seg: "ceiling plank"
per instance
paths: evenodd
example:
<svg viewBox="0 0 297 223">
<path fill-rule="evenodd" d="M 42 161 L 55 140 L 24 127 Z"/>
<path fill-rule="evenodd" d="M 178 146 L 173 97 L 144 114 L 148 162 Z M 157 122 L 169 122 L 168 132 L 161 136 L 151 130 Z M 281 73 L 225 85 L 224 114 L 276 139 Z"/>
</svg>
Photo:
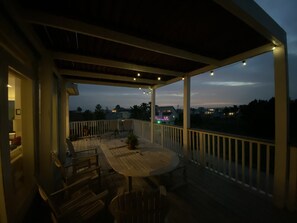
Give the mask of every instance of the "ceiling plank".
<svg viewBox="0 0 297 223">
<path fill-rule="evenodd" d="M 135 84 L 120 83 L 108 82 L 103 81 L 99 80 L 97 82 L 97 80 L 79 79 L 69 77 L 65 77 L 65 80 L 69 82 L 80 84 L 88 84 L 103 85 L 110 86 L 115 87 L 113 86 L 120 87 L 125 87 L 136 88 L 140 88 L 147 89 L 151 87 L 150 85 L 140 84 L 135 85 Z"/>
<path fill-rule="evenodd" d="M 88 78 L 95 78 L 111 80 L 122 81 L 134 83 L 141 83 L 154 84 L 152 85 L 159 84 L 165 84 L 165 81 L 153 80 L 136 77 L 135 76 L 136 80 L 133 79 L 133 77 L 122 76 L 109 74 L 98 73 L 82 71 L 67 69 L 60 69 L 59 72 L 61 75 L 68 76 L 74 76 Z"/>
<path fill-rule="evenodd" d="M 27 22 L 35 24 L 43 25 L 78 33 L 94 37 L 99 38 L 118 43 L 131 46 L 138 48 L 143 49 L 162 54 L 184 59 L 201 63 L 208 64 L 216 65 L 220 62 L 215 59 L 197 54 L 187 51 L 169 46 L 151 41 L 140 38 L 100 27 L 70 19 L 39 12 L 37 11 L 27 11 L 23 13 L 23 15 Z"/>
<path fill-rule="evenodd" d="M 123 69 L 136 71 L 139 72 L 146 72 L 150 73 L 166 75 L 171 76 L 180 76 L 181 72 L 158 68 L 139 65 L 123 62 L 118 61 L 99 58 L 85 56 L 60 52 L 53 52 L 52 55 L 54 59 L 69 61 L 81 63 L 97 65 Z"/>
</svg>

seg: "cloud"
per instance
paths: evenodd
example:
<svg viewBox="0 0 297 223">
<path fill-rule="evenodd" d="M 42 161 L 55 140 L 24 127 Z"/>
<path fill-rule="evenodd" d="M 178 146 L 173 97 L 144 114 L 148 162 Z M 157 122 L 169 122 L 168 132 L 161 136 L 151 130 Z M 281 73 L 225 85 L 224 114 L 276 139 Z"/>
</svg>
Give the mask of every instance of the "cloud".
<svg viewBox="0 0 297 223">
<path fill-rule="evenodd" d="M 208 85 L 219 86 L 234 87 L 249 86 L 253 86 L 261 84 L 257 82 L 248 82 L 232 81 L 210 81 L 208 82 L 204 82 L 201 84 Z"/>
</svg>

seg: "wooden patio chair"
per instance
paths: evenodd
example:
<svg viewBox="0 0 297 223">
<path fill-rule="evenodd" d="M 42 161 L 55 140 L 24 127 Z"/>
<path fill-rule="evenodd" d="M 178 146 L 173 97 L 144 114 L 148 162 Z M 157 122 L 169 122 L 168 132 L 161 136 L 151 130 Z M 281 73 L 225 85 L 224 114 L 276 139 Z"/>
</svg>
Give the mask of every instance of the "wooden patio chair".
<svg viewBox="0 0 297 223">
<path fill-rule="evenodd" d="M 109 191 L 106 190 L 98 194 L 96 194 L 86 186 L 89 179 L 85 178 L 80 181 L 65 187 L 64 188 L 53 193 L 48 194 L 44 189 L 41 184 L 37 181 L 38 190 L 41 197 L 48 205 L 51 211 L 51 217 L 53 222 L 58 223 L 58 222 L 65 223 L 72 223 L 89 222 L 99 216 L 103 210 L 105 206 L 105 199 Z"/>
<path fill-rule="evenodd" d="M 98 153 L 97 148 L 83 149 L 85 150 L 76 151 L 73 144 L 69 138 L 66 138 L 66 142 L 70 157 L 71 157 L 73 162 L 76 162 L 76 160 L 87 159 L 91 159 L 95 161 L 95 162 L 97 166 L 99 162 L 98 159 Z"/>
<path fill-rule="evenodd" d="M 122 222 L 129 223 L 158 223 L 165 222 L 166 217 L 168 212 L 168 203 L 166 197 L 166 191 L 165 187 L 161 186 L 159 191 L 153 191 L 149 192 L 145 191 L 138 191 L 126 192 L 118 195 L 111 200 L 109 207 L 110 211 L 114 217 L 116 223 L 124 223 Z"/>
<path fill-rule="evenodd" d="M 51 152 L 52 159 L 55 165 L 59 170 L 63 179 L 63 183 L 65 187 L 66 186 L 80 180 L 81 179 L 87 177 L 94 181 L 94 180 L 98 180 L 99 185 L 101 185 L 101 170 L 99 166 L 93 165 L 91 164 L 91 160 L 89 159 L 84 159 L 79 161 L 77 160 L 76 162 L 65 165 L 61 162 L 59 158 L 55 152 Z"/>
</svg>

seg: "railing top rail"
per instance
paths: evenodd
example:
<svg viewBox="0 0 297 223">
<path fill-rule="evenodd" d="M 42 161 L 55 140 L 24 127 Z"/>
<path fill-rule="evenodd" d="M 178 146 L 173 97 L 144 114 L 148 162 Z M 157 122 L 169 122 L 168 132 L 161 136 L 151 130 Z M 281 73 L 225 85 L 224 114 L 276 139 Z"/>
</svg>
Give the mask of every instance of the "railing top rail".
<svg viewBox="0 0 297 223">
<path fill-rule="evenodd" d="M 170 128 L 174 128 L 178 129 L 183 130 L 183 128 L 178 126 L 167 124 L 161 124 L 155 123 L 153 124 L 157 126 L 160 125 L 165 126 Z"/>
<path fill-rule="evenodd" d="M 216 135 L 222 137 L 226 137 L 234 139 L 238 139 L 252 142 L 257 143 L 263 143 L 267 144 L 271 146 L 274 146 L 275 142 L 272 140 L 257 138 L 250 137 L 246 136 L 239 135 L 227 133 L 224 133 L 215 131 L 200 129 L 196 129 L 197 128 L 193 129 L 188 129 L 188 131 L 195 131 L 209 134 L 214 135 Z"/>
</svg>

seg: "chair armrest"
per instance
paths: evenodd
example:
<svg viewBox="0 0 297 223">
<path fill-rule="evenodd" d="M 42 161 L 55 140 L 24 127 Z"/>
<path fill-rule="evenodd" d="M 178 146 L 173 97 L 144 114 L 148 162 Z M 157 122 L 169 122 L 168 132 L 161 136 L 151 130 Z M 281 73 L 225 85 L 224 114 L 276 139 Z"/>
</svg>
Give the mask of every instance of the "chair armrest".
<svg viewBox="0 0 297 223">
<path fill-rule="evenodd" d="M 73 189 L 77 187 L 84 188 L 82 187 L 86 187 L 86 185 L 88 185 L 91 181 L 91 177 L 89 176 L 85 176 L 87 177 L 83 177 L 80 179 L 71 184 L 68 185 L 63 188 L 52 193 L 49 195 L 52 197 L 56 196 L 62 193 L 69 192 L 69 190 Z"/>
<path fill-rule="evenodd" d="M 75 168 L 77 166 L 83 166 L 84 163 L 85 165 L 86 166 L 90 166 L 91 164 L 91 160 L 89 158 L 83 159 L 78 159 L 74 158 L 72 159 L 74 162 L 64 165 L 64 168 Z"/>
<path fill-rule="evenodd" d="M 92 151 L 94 151 L 95 154 L 97 154 L 97 149 L 95 148 L 91 148 L 93 149 L 86 149 L 78 151 L 75 151 L 75 153 L 86 153 Z"/>
</svg>

